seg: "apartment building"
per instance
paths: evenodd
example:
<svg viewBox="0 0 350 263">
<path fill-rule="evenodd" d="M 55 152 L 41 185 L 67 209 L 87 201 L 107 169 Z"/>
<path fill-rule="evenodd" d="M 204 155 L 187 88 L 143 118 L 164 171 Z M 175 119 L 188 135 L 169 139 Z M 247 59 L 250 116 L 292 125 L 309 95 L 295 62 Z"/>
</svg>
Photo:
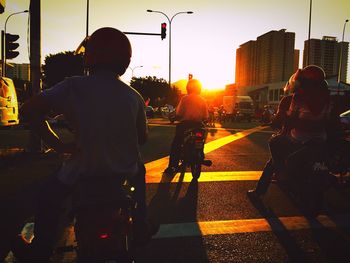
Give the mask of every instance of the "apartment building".
<svg viewBox="0 0 350 263">
<path fill-rule="evenodd" d="M 338 42 L 336 37 L 326 36 L 321 39 L 312 39 L 304 41 L 303 66 L 310 64 L 318 65 L 324 69 L 327 76 L 338 76 L 340 64 L 340 57 L 342 61 L 341 68 L 341 81 L 346 82 L 347 77 L 348 61 L 349 46 L 349 42 Z"/>
<path fill-rule="evenodd" d="M 242 87 L 280 82 L 288 80 L 298 67 L 299 55 L 299 51 L 294 49 L 295 45 L 295 33 L 291 32 L 286 32 L 286 29 L 282 29 L 278 31 L 274 30 L 257 37 L 257 40 L 247 42 L 241 45 L 236 52 L 236 77 L 235 79 L 237 87 Z"/>
<path fill-rule="evenodd" d="M 19 79 L 25 81 L 30 81 L 30 64 L 26 63 L 19 64 L 15 63 L 11 63 L 11 67 L 7 65 L 6 72 L 7 72 L 7 76 L 13 79 Z"/>
</svg>

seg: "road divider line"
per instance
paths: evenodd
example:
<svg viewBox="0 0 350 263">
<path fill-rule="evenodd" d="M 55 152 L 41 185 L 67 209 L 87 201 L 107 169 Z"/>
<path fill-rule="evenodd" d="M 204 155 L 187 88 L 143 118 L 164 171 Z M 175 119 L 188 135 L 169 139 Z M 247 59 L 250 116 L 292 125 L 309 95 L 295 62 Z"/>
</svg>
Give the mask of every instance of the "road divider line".
<svg viewBox="0 0 350 263">
<path fill-rule="evenodd" d="M 259 126 L 257 127 L 233 134 L 210 142 L 206 143 L 204 149 L 204 153 L 208 153 L 224 146 L 227 144 L 245 137 L 251 134 L 266 128 L 266 127 Z"/>
<path fill-rule="evenodd" d="M 195 237 L 211 235 L 236 234 L 241 233 L 263 232 L 300 230 L 305 229 L 325 228 L 350 227 L 350 214 L 343 215 L 337 216 L 333 219 L 325 215 L 319 215 L 315 220 L 309 220 L 302 216 L 283 217 L 267 219 L 263 218 L 253 219 L 227 220 L 221 221 L 213 221 L 197 222 L 173 224 L 162 224 L 157 234 L 153 237 L 154 239 L 186 237 Z"/>
<path fill-rule="evenodd" d="M 211 182 L 218 181 L 216 182 L 231 181 L 256 181 L 260 178 L 262 171 L 220 171 L 216 172 L 201 172 L 200 179 L 199 177 L 198 182 Z M 176 183 L 180 181 L 183 182 L 192 182 L 192 175 L 190 172 L 186 172 L 183 177 L 179 172 L 173 177 L 169 177 L 165 175 L 160 175 L 159 171 L 152 171 L 146 173 L 146 183 Z"/>
<path fill-rule="evenodd" d="M 259 126 L 254 128 L 246 130 L 230 135 L 218 139 L 207 143 L 205 144 L 204 151 L 205 154 L 220 148 L 230 143 L 243 138 L 251 134 L 262 130 L 267 128 L 263 126 Z M 151 162 L 149 162 L 145 164 L 146 170 L 146 174 L 152 174 L 156 173 L 161 174 L 166 167 L 167 167 L 169 159 L 169 156 L 167 156 Z"/>
</svg>

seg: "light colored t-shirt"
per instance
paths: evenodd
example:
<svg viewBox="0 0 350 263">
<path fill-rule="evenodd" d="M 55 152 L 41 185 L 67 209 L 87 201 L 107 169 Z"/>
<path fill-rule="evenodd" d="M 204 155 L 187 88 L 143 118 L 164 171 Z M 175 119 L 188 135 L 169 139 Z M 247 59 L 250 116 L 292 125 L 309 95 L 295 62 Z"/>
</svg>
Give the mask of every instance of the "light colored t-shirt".
<svg viewBox="0 0 350 263">
<path fill-rule="evenodd" d="M 144 102 L 139 93 L 127 85 L 119 79 L 111 72 L 107 71 L 103 71 L 89 76 L 73 77 L 68 78 L 49 89 L 42 92 L 41 94 L 52 106 L 56 113 L 63 113 L 66 118 L 76 131 L 75 133 L 78 152 L 66 160 L 58 174 L 58 178 L 63 182 L 67 184 L 73 184 L 81 176 L 98 176 L 118 174 L 128 174 L 132 176 L 137 173 L 138 168 L 138 164 L 141 160 L 138 141 L 138 134 L 146 133 L 147 129 L 144 107 Z"/>
<path fill-rule="evenodd" d="M 208 118 L 208 109 L 206 101 L 200 96 L 196 94 L 188 94 L 190 95 L 185 95 L 180 101 L 177 107 L 176 111 L 176 115 L 180 117 L 180 121 L 196 121 L 200 122 Z"/>
</svg>

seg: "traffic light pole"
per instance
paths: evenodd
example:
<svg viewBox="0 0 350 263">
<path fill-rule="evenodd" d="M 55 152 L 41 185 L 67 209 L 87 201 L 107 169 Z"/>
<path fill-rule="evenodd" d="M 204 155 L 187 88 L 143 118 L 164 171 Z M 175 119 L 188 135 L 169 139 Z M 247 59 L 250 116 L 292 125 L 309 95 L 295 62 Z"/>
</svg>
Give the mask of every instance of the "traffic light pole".
<svg viewBox="0 0 350 263">
<path fill-rule="evenodd" d="M 123 32 L 124 34 L 137 35 L 148 35 L 161 36 L 161 34 L 159 33 L 147 33 L 133 32 Z"/>
<path fill-rule="evenodd" d="M 30 76 L 32 88 L 31 89 L 31 96 L 35 96 L 36 94 L 40 93 L 41 89 L 41 16 L 40 12 L 41 8 L 40 7 L 41 5 L 40 0 L 31 0 L 30 3 Z M 41 138 L 38 136 L 31 130 L 30 133 L 30 137 L 29 148 L 30 152 L 35 153 L 42 152 L 42 145 Z"/>
<path fill-rule="evenodd" d="M 6 68 L 5 59 L 5 46 L 4 48 L 5 42 L 5 33 L 3 29 L 1 32 L 1 54 L 2 68 L 2 72 L 1 76 L 4 77 L 5 77 L 5 70 L 6 72 L 5 66 Z"/>
</svg>

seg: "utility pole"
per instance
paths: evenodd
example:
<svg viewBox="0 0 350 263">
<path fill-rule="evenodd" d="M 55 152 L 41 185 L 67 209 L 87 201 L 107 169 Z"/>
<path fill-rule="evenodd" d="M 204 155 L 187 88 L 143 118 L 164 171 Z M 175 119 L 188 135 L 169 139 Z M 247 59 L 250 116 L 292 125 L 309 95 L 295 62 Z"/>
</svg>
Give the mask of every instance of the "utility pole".
<svg viewBox="0 0 350 263">
<path fill-rule="evenodd" d="M 41 92 L 41 4 L 40 0 L 30 0 L 30 67 L 31 91 L 31 96 L 35 96 L 37 94 Z M 41 138 L 32 131 L 30 133 L 30 141 L 29 148 L 30 152 L 42 152 L 42 145 Z"/>
<path fill-rule="evenodd" d="M 309 22 L 308 37 L 308 47 L 307 45 L 308 49 L 307 60 L 307 65 L 311 64 L 310 63 L 310 51 L 311 47 L 310 42 L 311 26 L 311 22 L 312 10 L 312 0 L 310 0 L 309 16 Z"/>
</svg>

